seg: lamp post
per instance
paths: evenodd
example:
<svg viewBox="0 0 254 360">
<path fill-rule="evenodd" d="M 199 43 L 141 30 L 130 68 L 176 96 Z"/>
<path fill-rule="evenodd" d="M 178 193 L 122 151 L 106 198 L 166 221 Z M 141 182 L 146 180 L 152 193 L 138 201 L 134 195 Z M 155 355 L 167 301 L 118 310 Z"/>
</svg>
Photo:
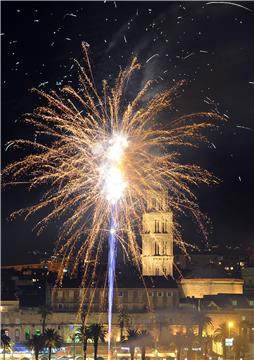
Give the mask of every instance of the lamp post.
<svg viewBox="0 0 254 360">
<path fill-rule="evenodd" d="M 234 325 L 232 321 L 229 321 L 228 323 L 229 337 L 230 339 L 230 330 L 233 326 Z"/>
<path fill-rule="evenodd" d="M 229 321 L 228 324 L 228 335 L 229 339 L 231 335 L 230 331 L 231 329 L 234 325 L 235 324 L 231 321 Z M 231 347 L 229 344 L 229 351 L 231 351 Z"/>
</svg>

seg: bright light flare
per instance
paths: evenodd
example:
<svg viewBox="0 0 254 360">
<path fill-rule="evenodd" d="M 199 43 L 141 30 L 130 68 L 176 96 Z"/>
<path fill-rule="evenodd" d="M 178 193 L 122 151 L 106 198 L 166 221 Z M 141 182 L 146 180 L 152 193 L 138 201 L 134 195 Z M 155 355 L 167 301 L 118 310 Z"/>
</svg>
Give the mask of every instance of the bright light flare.
<svg viewBox="0 0 254 360">
<path fill-rule="evenodd" d="M 103 191 L 104 191 L 106 198 L 111 204 L 115 204 L 123 195 L 127 184 L 124 178 L 122 161 L 124 156 L 124 151 L 128 144 L 126 137 L 122 135 L 114 135 L 109 141 L 109 145 L 106 151 L 107 155 L 106 164 L 102 166 L 102 175 L 104 183 Z"/>
<path fill-rule="evenodd" d="M 121 135 L 114 135 L 109 141 L 109 146 L 107 152 L 107 156 L 109 160 L 110 161 L 114 163 L 114 162 L 119 164 L 120 163 L 122 159 L 124 154 L 124 150 L 127 148 L 128 144 L 127 138 L 125 136 Z"/>
</svg>

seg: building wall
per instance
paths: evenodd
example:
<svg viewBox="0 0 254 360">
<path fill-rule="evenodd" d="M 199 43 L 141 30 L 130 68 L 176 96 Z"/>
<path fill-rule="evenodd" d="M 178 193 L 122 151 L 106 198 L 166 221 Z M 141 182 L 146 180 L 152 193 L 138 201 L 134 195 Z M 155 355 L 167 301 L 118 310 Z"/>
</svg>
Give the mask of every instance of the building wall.
<svg viewBox="0 0 254 360">
<path fill-rule="evenodd" d="M 194 308 L 183 307 L 183 308 L 172 309 L 171 311 L 161 309 L 155 312 L 139 313 L 129 313 L 128 323 L 125 325 L 124 336 L 127 328 L 138 329 L 146 329 L 152 334 L 158 347 L 168 349 L 170 342 L 171 336 L 179 332 L 185 334 L 187 329 L 187 326 L 193 324 L 193 318 L 196 312 Z M 26 342 L 28 339 L 26 335 L 29 329 L 30 336 L 42 330 L 42 320 L 37 308 L 28 310 L 24 309 L 12 310 L 2 313 L 2 328 L 8 329 L 9 335 L 12 341 L 19 342 Z M 203 335 L 213 335 L 214 331 L 224 322 L 233 322 L 232 335 L 236 336 L 240 330 L 239 325 L 244 317 L 250 321 L 254 321 L 254 309 L 227 310 L 222 308 L 218 309 L 206 310 L 206 315 L 212 319 L 213 325 L 206 328 Z M 76 312 L 52 312 L 52 314 L 48 315 L 46 321 L 46 327 L 55 329 L 63 338 L 66 344 L 70 344 L 73 342 L 71 338 L 81 324 L 80 318 Z M 107 327 L 107 312 L 101 312 L 99 313 L 90 313 L 87 317 L 87 324 L 96 323 L 101 323 L 105 325 L 105 330 Z M 119 313 L 113 313 L 112 341 L 114 344 L 120 341 Z M 198 327 L 192 325 L 195 333 L 198 334 Z M 253 332 L 252 337 L 254 343 L 254 330 L 250 329 Z M 215 348 L 218 345 L 214 344 Z"/>
<path fill-rule="evenodd" d="M 253 295 L 254 293 L 254 267 L 248 267 L 243 269 L 242 270 L 242 275 L 244 282 L 244 291 L 246 294 Z"/>
<path fill-rule="evenodd" d="M 113 309 L 117 313 L 121 308 L 135 313 L 140 312 L 147 312 L 148 309 L 171 309 L 178 305 L 178 289 L 169 289 L 161 288 L 163 289 L 135 288 L 119 288 L 115 290 Z M 102 288 L 90 289 L 66 288 L 53 288 L 51 291 L 51 305 L 54 311 L 77 311 L 81 298 L 91 311 L 95 312 L 106 311 L 107 307 L 107 290 Z"/>
<path fill-rule="evenodd" d="M 181 279 L 179 283 L 179 288 L 181 296 L 185 297 L 189 297 L 202 298 L 206 295 L 229 294 L 243 294 L 243 280 L 239 279 L 223 278 L 225 279 Z"/>
</svg>

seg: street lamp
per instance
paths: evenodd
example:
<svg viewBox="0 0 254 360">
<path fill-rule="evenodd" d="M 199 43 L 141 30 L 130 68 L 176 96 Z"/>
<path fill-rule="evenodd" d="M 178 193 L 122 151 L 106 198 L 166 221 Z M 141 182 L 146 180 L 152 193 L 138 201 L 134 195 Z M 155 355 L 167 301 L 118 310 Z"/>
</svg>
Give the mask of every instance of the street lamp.
<svg viewBox="0 0 254 360">
<path fill-rule="evenodd" d="M 231 321 L 229 321 L 228 323 L 229 335 L 229 339 L 230 337 L 230 330 L 234 325 L 235 324 Z"/>
<path fill-rule="evenodd" d="M 230 340 L 230 334 L 231 336 L 230 331 L 231 329 L 234 325 L 235 324 L 231 321 L 229 321 L 228 324 L 228 336 Z M 231 347 L 229 344 L 229 351 L 231 351 Z"/>
</svg>

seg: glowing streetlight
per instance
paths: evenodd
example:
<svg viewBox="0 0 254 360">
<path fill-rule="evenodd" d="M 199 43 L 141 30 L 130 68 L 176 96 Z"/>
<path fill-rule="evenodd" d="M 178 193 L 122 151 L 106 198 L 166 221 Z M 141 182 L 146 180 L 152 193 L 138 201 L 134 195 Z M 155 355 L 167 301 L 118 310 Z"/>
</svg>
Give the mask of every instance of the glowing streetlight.
<svg viewBox="0 0 254 360">
<path fill-rule="evenodd" d="M 228 323 L 229 335 L 229 339 L 230 337 L 230 330 L 234 325 L 235 324 L 231 321 L 229 321 Z"/>
</svg>

